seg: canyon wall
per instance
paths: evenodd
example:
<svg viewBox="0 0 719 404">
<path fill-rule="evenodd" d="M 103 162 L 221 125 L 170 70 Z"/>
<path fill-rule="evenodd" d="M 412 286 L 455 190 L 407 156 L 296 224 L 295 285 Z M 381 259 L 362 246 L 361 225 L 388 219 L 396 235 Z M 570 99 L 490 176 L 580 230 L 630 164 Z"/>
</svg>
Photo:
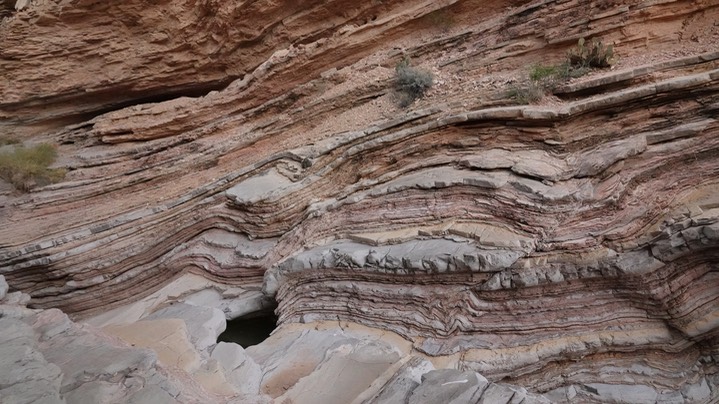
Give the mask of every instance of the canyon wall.
<svg viewBox="0 0 719 404">
<path fill-rule="evenodd" d="M 431 387 L 471 377 L 480 388 L 455 395 L 456 402 L 492 401 L 493 390 L 531 402 L 712 402 L 719 398 L 719 6 L 715 1 L 459 1 L 253 1 L 183 0 L 105 2 L 84 0 L 35 0 L 18 10 L 5 8 L 0 28 L 0 133 L 28 145 L 44 142 L 57 145 L 57 166 L 68 170 L 62 181 L 21 192 L 0 180 L 0 271 L 12 290 L 30 294 L 29 310 L 90 322 L 128 342 L 141 323 L 170 301 L 219 309 L 229 319 L 276 308 L 280 326 L 271 339 L 246 351 L 262 372 L 252 393 L 265 400 L 313 402 L 304 391 L 323 391 L 325 402 L 431 402 Z M 535 63 L 559 64 L 580 39 L 593 37 L 614 45 L 615 66 L 556 84 L 540 102 L 519 106 L 511 94 Z M 435 84 L 426 96 L 402 109 L 393 88 L 396 65 L 404 58 L 433 73 Z M 363 373 L 367 384 L 337 396 L 351 381 L 322 385 L 319 380 L 356 360 L 371 362 L 391 358 Z M 206 383 L 176 401 L 219 400 L 248 391 L 218 389 L 201 399 Z M 311 360 L 298 371 L 291 352 L 306 349 Z M 196 367 L 178 373 L 200 378 Z"/>
</svg>

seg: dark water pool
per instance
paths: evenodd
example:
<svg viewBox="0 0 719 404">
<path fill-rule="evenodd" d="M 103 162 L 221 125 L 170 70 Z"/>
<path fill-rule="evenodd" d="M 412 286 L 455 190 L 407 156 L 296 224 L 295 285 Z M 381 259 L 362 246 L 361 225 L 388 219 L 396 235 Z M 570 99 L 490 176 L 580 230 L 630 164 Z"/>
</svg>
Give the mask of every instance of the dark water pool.
<svg viewBox="0 0 719 404">
<path fill-rule="evenodd" d="M 261 343 L 265 340 L 276 327 L 277 317 L 273 315 L 268 315 L 242 319 L 237 319 L 228 321 L 226 330 L 218 337 L 218 342 L 230 342 L 239 344 L 244 348 Z"/>
</svg>

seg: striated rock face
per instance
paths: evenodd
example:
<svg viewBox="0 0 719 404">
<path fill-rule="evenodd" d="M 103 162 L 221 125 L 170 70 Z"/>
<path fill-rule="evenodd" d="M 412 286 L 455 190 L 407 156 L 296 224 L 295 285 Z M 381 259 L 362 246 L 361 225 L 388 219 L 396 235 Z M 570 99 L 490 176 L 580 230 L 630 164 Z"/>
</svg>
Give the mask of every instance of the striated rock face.
<svg viewBox="0 0 719 404">
<path fill-rule="evenodd" d="M 32 296 L 22 315 L 0 317 L 27 338 L 28 368 L 44 370 L 21 380 L 50 387 L 29 391 L 72 403 L 71 393 L 86 388 L 62 362 L 70 352 L 49 353 L 37 317 L 70 327 L 56 335 L 128 352 L 117 364 L 154 375 L 137 388 L 100 378 L 92 393 L 116 403 L 137 394 L 168 394 L 172 400 L 393 403 L 456 402 L 715 402 L 719 397 L 719 4 L 712 1 L 425 1 L 361 2 L 217 1 L 109 2 L 35 0 L 17 10 L 6 8 L 0 27 L 0 129 L 26 144 L 49 142 L 58 145 L 58 166 L 69 169 L 64 181 L 21 194 L 0 180 L 0 269 L 12 289 Z M 534 63 L 559 63 L 580 37 L 596 37 L 613 44 L 619 58 L 614 68 L 556 84 L 551 95 L 534 105 L 516 105 L 509 95 Z M 275 308 L 280 327 L 269 340 L 247 349 L 215 341 L 227 320 Z M 395 65 L 405 56 L 434 74 L 436 83 L 426 97 L 400 110 L 392 89 Z"/>
</svg>

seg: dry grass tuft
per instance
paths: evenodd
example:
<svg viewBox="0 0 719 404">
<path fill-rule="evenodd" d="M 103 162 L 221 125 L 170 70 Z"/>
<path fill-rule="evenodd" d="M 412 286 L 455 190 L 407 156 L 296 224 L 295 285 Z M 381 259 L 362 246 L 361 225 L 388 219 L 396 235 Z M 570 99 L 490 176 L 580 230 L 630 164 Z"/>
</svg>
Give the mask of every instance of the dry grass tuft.
<svg viewBox="0 0 719 404">
<path fill-rule="evenodd" d="M 0 152 L 0 177 L 12 184 L 17 189 L 23 191 L 27 191 L 36 186 L 40 186 L 58 182 L 62 180 L 67 172 L 63 169 L 52 169 L 48 167 L 56 160 L 57 153 L 54 147 L 48 144 L 41 144 L 30 147 L 18 146 L 14 147 L 12 151 Z"/>
</svg>

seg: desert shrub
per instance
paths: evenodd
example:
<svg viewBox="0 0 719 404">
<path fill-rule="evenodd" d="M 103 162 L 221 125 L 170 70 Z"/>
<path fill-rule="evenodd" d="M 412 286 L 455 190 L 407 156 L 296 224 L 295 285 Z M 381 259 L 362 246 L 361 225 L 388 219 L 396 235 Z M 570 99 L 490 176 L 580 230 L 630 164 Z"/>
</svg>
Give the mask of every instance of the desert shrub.
<svg viewBox="0 0 719 404">
<path fill-rule="evenodd" d="M 549 65 L 535 64 L 530 67 L 528 73 L 528 79 L 523 80 L 520 84 L 513 85 L 509 90 L 509 97 L 513 99 L 517 104 L 528 104 L 537 102 L 541 100 L 547 92 L 551 91 L 561 79 L 563 72 L 563 65 Z"/>
<path fill-rule="evenodd" d="M 395 85 L 400 97 L 400 105 L 405 108 L 417 99 L 422 97 L 433 84 L 433 76 L 431 72 L 410 66 L 409 60 L 405 58 L 397 65 L 396 70 Z"/>
<path fill-rule="evenodd" d="M 65 176 L 65 170 L 61 169 L 50 169 L 49 166 L 55 161 L 57 154 L 55 148 L 48 144 L 41 144 L 31 147 L 17 146 L 11 151 L 0 152 L 0 177 L 7 181 L 19 190 L 26 191 L 36 185 L 44 185 L 60 181 Z"/>
<path fill-rule="evenodd" d="M 528 104 L 540 101 L 544 96 L 547 91 L 544 85 L 531 79 L 529 82 L 515 85 L 510 87 L 508 95 L 518 104 Z"/>
<path fill-rule="evenodd" d="M 0 146 L 2 146 L 16 144 L 20 143 L 21 142 L 17 139 L 12 137 L 4 136 L 0 136 Z"/>
<path fill-rule="evenodd" d="M 561 80 L 568 80 L 568 79 L 580 77 L 586 74 L 591 70 L 589 67 L 573 66 L 568 62 L 566 62 L 557 66 L 557 78 Z"/>
<path fill-rule="evenodd" d="M 510 88 L 509 95 L 517 104 L 525 104 L 539 101 L 546 93 L 554 90 L 557 85 L 570 79 L 580 77 L 586 74 L 593 68 L 605 68 L 611 66 L 614 62 L 614 53 L 612 45 L 606 46 L 599 40 L 593 39 L 588 45 L 584 39 L 580 39 L 576 47 L 568 52 L 566 60 L 562 64 L 550 65 L 534 64 L 529 69 L 528 78 L 524 84 L 514 86 Z"/>
<path fill-rule="evenodd" d="M 550 88 L 561 82 L 573 78 L 581 77 L 589 72 L 591 68 L 585 67 L 572 66 L 570 63 L 566 62 L 558 65 L 540 65 L 542 64 L 533 65 L 530 69 L 529 76 L 530 80 L 544 84 L 546 88 Z"/>
<path fill-rule="evenodd" d="M 605 46 L 602 41 L 595 38 L 587 43 L 584 38 L 580 38 L 576 47 L 570 50 L 567 56 L 569 66 L 584 68 L 606 68 L 611 66 L 614 62 L 614 52 L 613 45 L 609 45 Z"/>
<path fill-rule="evenodd" d="M 553 65 L 549 65 L 535 64 L 530 69 L 529 76 L 530 80 L 537 82 L 553 78 L 559 75 L 560 66 Z"/>
</svg>

